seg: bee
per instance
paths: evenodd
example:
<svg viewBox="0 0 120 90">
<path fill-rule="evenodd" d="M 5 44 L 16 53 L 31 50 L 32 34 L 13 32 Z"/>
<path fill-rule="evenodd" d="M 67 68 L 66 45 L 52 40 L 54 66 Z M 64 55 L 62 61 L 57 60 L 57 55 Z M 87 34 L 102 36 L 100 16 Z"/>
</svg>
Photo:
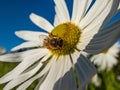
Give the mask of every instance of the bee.
<svg viewBox="0 0 120 90">
<path fill-rule="evenodd" d="M 47 36 L 41 36 L 45 39 L 43 41 L 43 46 L 49 49 L 58 49 L 62 48 L 63 44 L 63 40 L 61 38 L 51 35 Z"/>
</svg>

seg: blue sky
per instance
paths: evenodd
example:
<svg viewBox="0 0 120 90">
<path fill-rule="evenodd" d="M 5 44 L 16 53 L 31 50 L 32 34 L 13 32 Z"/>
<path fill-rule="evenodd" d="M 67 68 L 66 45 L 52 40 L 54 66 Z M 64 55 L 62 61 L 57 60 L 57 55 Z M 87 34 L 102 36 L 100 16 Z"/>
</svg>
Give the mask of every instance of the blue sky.
<svg viewBox="0 0 120 90">
<path fill-rule="evenodd" d="M 0 0 L 0 46 L 5 47 L 8 51 L 13 47 L 23 42 L 23 40 L 15 36 L 14 32 L 20 30 L 31 30 L 40 31 L 41 29 L 39 28 L 30 21 L 29 17 L 30 13 L 35 13 L 45 18 L 51 22 L 52 24 L 53 22 L 55 12 L 54 11 L 54 4 L 53 0 Z M 72 0 L 66 0 L 69 6 L 69 8 L 72 8 Z M 120 18 L 120 13 L 112 20 L 118 20 L 116 19 Z M 71 9 L 70 12 L 71 14 Z"/>
</svg>

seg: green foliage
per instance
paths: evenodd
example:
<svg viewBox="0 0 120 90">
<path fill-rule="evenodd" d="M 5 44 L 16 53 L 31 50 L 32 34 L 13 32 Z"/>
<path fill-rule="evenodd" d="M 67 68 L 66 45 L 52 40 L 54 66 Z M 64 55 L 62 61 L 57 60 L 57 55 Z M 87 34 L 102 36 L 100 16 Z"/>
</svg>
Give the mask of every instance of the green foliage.
<svg viewBox="0 0 120 90">
<path fill-rule="evenodd" d="M 13 69 L 18 63 L 10 63 L 0 62 L 0 77 L 1 77 Z M 5 85 L 6 84 L 2 84 L 1 86 L 0 84 L 0 90 L 2 90 Z"/>
<path fill-rule="evenodd" d="M 19 63 L 8 63 L 0 62 L 0 77 L 1 77 L 7 73 L 15 68 L 18 64 Z M 37 84 L 38 83 L 37 79 L 27 90 L 33 90 Z M 0 83 L 0 90 L 3 90 L 3 87 L 7 84 L 2 84 L 2 86 Z M 16 90 L 16 87 L 13 89 L 11 90 Z"/>
</svg>

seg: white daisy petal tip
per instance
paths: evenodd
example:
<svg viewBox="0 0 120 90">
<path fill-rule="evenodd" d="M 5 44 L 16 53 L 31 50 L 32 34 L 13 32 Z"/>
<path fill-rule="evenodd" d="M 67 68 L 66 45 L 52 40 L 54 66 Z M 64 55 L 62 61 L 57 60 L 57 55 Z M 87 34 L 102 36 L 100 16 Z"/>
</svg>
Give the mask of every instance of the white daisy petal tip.
<svg viewBox="0 0 120 90">
<path fill-rule="evenodd" d="M 17 50 L 19 50 L 15 47 L 11 49 L 12 52 Z"/>
<path fill-rule="evenodd" d="M 44 37 L 46 37 L 48 34 L 46 32 L 42 32 L 34 31 L 22 30 L 24 31 L 18 31 L 14 33 L 20 38 L 26 41 L 30 41 L 32 43 L 28 43 L 30 44 L 34 45 L 33 44 L 35 45 L 36 42 L 38 45 L 38 41 L 39 43 L 43 41 Z M 29 45 L 28 46 L 29 48 Z"/>
<path fill-rule="evenodd" d="M 32 22 L 40 28 L 47 31 L 48 32 L 52 32 L 50 31 L 54 28 L 52 24 L 51 26 L 51 23 L 49 21 L 42 17 L 36 14 L 32 13 L 31 13 L 29 17 Z"/>
<path fill-rule="evenodd" d="M 37 16 L 35 13 L 31 13 L 29 16 L 29 17 L 32 21 L 32 17 L 33 18 Z"/>
<path fill-rule="evenodd" d="M 34 13 L 31 13 L 29 16 L 30 20 L 33 21 L 34 21 L 34 19 L 38 16 Z"/>
<path fill-rule="evenodd" d="M 15 31 L 15 35 L 17 36 L 21 36 L 21 33 L 18 33 L 21 31 Z"/>
<path fill-rule="evenodd" d="M 17 62 L 17 60 L 18 56 L 13 54 L 3 54 L 5 55 L 0 55 L 0 61 L 3 62 Z M 16 60 L 15 61 L 15 59 L 16 59 Z M 19 61 L 18 60 L 18 62 L 19 62 Z"/>
<path fill-rule="evenodd" d="M 20 38 L 24 39 L 24 38 L 26 34 L 24 33 L 28 31 L 24 31 L 18 30 L 20 31 L 15 31 L 15 35 Z"/>
<path fill-rule="evenodd" d="M 19 31 L 15 31 L 15 35 L 20 38 L 22 38 L 24 34 L 24 32 L 20 30 Z"/>
</svg>

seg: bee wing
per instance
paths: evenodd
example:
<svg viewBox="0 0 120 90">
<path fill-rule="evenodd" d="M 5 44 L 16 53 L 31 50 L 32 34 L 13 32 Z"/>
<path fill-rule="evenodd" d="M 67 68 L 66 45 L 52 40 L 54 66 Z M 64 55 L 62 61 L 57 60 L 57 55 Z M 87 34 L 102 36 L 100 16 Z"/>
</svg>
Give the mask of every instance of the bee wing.
<svg viewBox="0 0 120 90">
<path fill-rule="evenodd" d="M 40 47 L 44 47 L 44 43 L 47 38 L 48 40 L 48 36 L 46 35 L 41 35 L 39 36 L 40 40 Z"/>
</svg>

